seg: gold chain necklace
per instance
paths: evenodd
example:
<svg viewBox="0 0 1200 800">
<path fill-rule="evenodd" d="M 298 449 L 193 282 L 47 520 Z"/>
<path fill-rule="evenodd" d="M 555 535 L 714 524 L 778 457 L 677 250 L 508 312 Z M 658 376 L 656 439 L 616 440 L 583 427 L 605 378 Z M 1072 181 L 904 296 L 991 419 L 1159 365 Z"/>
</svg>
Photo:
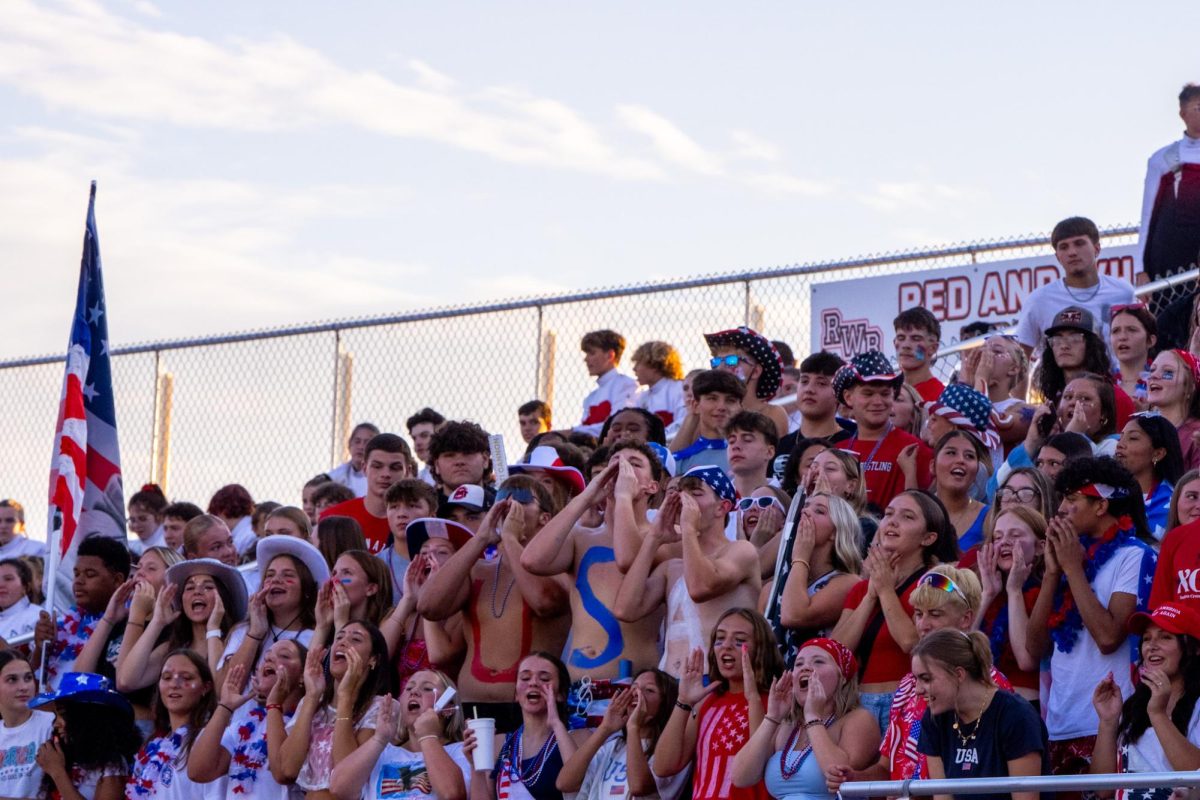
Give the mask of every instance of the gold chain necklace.
<svg viewBox="0 0 1200 800">
<path fill-rule="evenodd" d="M 955 712 L 955 720 L 952 727 L 959 739 L 962 747 L 965 747 L 976 739 L 981 723 L 983 714 L 990 703 L 994 690 L 988 690 L 985 695 L 972 729 L 969 735 L 964 735 L 963 729 L 966 724 L 962 722 L 958 715 L 957 708 Z"/>
</svg>

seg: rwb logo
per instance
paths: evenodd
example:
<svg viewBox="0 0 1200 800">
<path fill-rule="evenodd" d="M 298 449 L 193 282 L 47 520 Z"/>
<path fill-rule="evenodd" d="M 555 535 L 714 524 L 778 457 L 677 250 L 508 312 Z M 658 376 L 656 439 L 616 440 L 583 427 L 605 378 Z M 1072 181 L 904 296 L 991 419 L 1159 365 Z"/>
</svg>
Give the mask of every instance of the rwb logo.
<svg viewBox="0 0 1200 800">
<path fill-rule="evenodd" d="M 871 350 L 881 350 L 883 345 L 883 331 L 866 319 L 843 320 L 840 309 L 824 309 L 821 314 L 821 345 L 822 349 L 839 354 L 846 358 Z"/>
</svg>

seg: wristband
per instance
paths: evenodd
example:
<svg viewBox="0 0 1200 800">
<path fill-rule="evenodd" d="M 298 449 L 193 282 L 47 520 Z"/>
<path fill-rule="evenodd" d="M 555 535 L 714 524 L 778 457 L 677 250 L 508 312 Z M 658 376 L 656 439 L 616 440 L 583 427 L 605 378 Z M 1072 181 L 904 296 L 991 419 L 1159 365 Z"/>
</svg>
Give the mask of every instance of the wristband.
<svg viewBox="0 0 1200 800">
<path fill-rule="evenodd" d="M 353 717 L 349 716 L 340 716 L 342 717 L 337 717 L 335 718 L 335 722 L 347 721 L 351 721 Z"/>
<path fill-rule="evenodd" d="M 798 563 L 802 563 L 807 568 L 811 570 L 811 566 L 807 560 L 800 558 L 796 558 L 792 560 L 792 564 L 794 565 Z"/>
<path fill-rule="evenodd" d="M 283 708 L 281 704 L 267 704 L 265 707 L 268 712 L 275 710 L 279 710 L 282 714 Z"/>
<path fill-rule="evenodd" d="M 417 740 L 418 745 L 429 739 L 440 739 L 439 735 L 433 734 L 429 734 L 419 737 Z"/>
<path fill-rule="evenodd" d="M 141 623 L 130 621 L 129 620 L 126 624 L 127 627 L 140 627 L 144 628 L 146 623 Z"/>
<path fill-rule="evenodd" d="M 805 722 L 803 726 L 806 730 L 813 727 L 818 726 L 824 726 L 824 721 L 820 719 L 812 719 Z"/>
<path fill-rule="evenodd" d="M 245 637 L 252 639 L 256 641 L 261 642 L 265 639 L 265 635 L 261 637 L 254 636 L 253 634 L 247 633 Z"/>
<path fill-rule="evenodd" d="M 675 701 L 675 707 L 683 710 L 686 712 L 691 713 L 693 710 L 693 705 L 685 703 L 681 701 Z"/>
<path fill-rule="evenodd" d="M 218 707 L 227 710 L 232 716 L 234 713 L 234 709 L 223 703 L 218 703 Z"/>
<path fill-rule="evenodd" d="M 220 629 L 215 629 L 206 632 L 206 640 L 217 639 L 223 638 Z"/>
<path fill-rule="evenodd" d="M 777 719 L 771 717 L 767 715 L 763 716 L 764 721 L 770 722 L 776 725 L 780 725 L 781 721 Z"/>
</svg>

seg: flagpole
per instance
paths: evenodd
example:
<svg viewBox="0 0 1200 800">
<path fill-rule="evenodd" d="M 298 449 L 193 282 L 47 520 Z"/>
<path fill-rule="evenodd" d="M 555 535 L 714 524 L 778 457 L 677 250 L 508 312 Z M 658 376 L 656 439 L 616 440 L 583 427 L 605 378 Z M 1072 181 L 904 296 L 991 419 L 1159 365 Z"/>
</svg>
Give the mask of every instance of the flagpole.
<svg viewBox="0 0 1200 800">
<path fill-rule="evenodd" d="M 44 608 L 50 615 L 52 620 L 57 620 L 57 613 L 54 606 L 57 592 L 57 575 L 61 562 L 61 551 L 62 529 L 61 524 L 53 525 L 49 533 L 47 543 L 49 551 L 45 574 L 50 577 L 46 583 L 46 594 Z M 43 692 L 48 690 L 47 680 L 48 666 L 48 653 L 51 640 L 43 640 L 41 648 L 40 683 Z M 94 181 L 92 190 L 94 195 L 95 186 Z"/>
</svg>

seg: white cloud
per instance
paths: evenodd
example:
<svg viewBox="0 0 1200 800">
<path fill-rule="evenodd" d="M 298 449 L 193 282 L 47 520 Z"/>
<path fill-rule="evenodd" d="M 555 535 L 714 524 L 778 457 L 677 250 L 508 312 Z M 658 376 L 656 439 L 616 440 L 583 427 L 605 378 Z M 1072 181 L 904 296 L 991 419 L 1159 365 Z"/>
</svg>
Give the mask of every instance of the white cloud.
<svg viewBox="0 0 1200 800">
<path fill-rule="evenodd" d="M 78 0 L 65 9 L 16 0 L 5 7 L 5 24 L 0 33 L 0 80 L 55 107 L 84 112 L 98 119 L 161 122 L 187 127 L 255 131 L 293 130 L 300 126 L 344 124 L 372 132 L 441 142 L 508 161 L 580 170 L 625 179 L 658 179 L 664 171 L 653 162 L 620 154 L 593 126 L 561 103 L 509 90 L 485 90 L 459 97 L 449 94 L 454 82 L 422 62 L 409 62 L 418 73 L 416 85 L 403 85 L 377 73 L 343 68 L 318 51 L 286 37 L 216 43 L 198 37 L 147 28 L 109 13 L 94 3 Z"/>
<path fill-rule="evenodd" d="M 941 183 L 932 183 L 921 181 L 891 182 L 877 184 L 873 193 L 859 195 L 858 199 L 866 205 L 881 211 L 888 212 L 904 210 L 931 210 L 943 206 L 949 201 L 958 201 L 964 199 L 964 192 L 960 189 Z"/>
<path fill-rule="evenodd" d="M 422 87 L 435 92 L 444 93 L 453 90 L 457 85 L 455 80 L 418 59 L 408 59 L 408 65 L 416 75 L 419 83 Z"/>
<path fill-rule="evenodd" d="M 731 132 L 731 138 L 734 142 L 735 148 L 732 155 L 737 158 L 768 161 L 772 162 L 779 161 L 782 157 L 782 151 L 777 145 L 764 139 L 749 131 L 739 129 Z"/>
<path fill-rule="evenodd" d="M 708 151 L 668 119 L 645 107 L 634 105 L 622 105 L 617 108 L 618 118 L 629 128 L 650 138 L 652 144 L 662 158 L 675 165 L 700 174 L 714 176 L 724 174 L 724 169 L 720 157 Z"/>
<path fill-rule="evenodd" d="M 813 196 L 824 195 L 831 191 L 831 187 L 818 181 L 804 179 L 783 173 L 754 173 L 744 175 L 741 179 L 742 183 L 753 188 L 775 193 L 794 194 Z"/>
</svg>

